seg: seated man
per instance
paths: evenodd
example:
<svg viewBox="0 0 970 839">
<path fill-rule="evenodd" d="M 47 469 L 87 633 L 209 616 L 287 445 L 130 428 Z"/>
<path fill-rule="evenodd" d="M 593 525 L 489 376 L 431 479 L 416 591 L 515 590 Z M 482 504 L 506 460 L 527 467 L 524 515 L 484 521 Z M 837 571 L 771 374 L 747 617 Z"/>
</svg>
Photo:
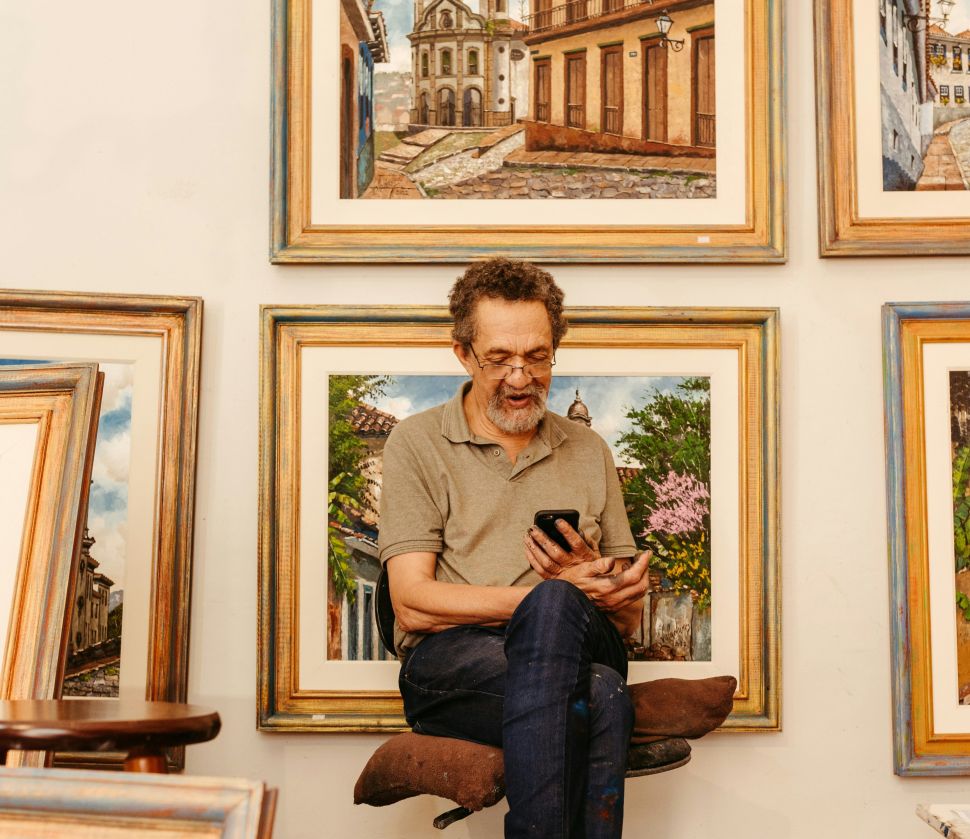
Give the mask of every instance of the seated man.
<svg viewBox="0 0 970 839">
<path fill-rule="evenodd" d="M 556 350 L 567 328 L 561 291 L 548 273 L 528 263 L 498 259 L 469 268 L 450 291 L 454 352 L 471 378 L 448 403 L 402 420 L 385 446 L 381 503 L 380 558 L 387 566 L 396 620 L 395 641 L 402 658 L 400 685 L 408 722 L 416 732 L 462 738 L 504 748 L 507 798 L 506 837 L 620 837 L 622 829 L 624 778 L 633 714 L 626 685 L 627 663 L 623 639 L 638 626 L 648 583 L 648 553 L 632 561 L 636 553 L 610 449 L 594 431 L 545 410 Z M 536 511 L 577 509 L 582 536 L 561 520 L 557 523 L 572 549 L 568 553 L 531 524 Z"/>
</svg>

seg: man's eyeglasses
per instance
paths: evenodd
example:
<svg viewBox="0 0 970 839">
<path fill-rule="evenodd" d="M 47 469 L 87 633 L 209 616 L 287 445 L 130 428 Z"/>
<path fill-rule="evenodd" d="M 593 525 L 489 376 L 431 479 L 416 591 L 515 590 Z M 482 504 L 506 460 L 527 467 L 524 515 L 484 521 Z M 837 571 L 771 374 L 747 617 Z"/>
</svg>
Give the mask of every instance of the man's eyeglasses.
<svg viewBox="0 0 970 839">
<path fill-rule="evenodd" d="M 520 366 L 501 363 L 481 362 L 478 358 L 473 347 L 470 347 L 473 356 L 487 379 L 494 380 L 503 380 L 509 378 L 515 370 L 522 370 L 525 375 L 533 379 L 548 375 L 555 364 L 555 359 L 539 361 Z"/>
</svg>

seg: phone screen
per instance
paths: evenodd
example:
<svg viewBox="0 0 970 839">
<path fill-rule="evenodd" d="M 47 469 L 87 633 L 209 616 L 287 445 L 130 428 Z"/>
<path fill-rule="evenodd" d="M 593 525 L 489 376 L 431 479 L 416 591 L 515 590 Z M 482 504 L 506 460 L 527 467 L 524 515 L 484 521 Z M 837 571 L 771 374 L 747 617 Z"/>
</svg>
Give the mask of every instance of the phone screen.
<svg viewBox="0 0 970 839">
<path fill-rule="evenodd" d="M 563 510 L 545 510 L 537 512 L 534 519 L 535 525 L 560 546 L 565 552 L 571 552 L 571 548 L 565 537 L 558 529 L 555 523 L 557 519 L 564 519 L 575 531 L 579 532 L 579 512 L 570 508 Z"/>
</svg>

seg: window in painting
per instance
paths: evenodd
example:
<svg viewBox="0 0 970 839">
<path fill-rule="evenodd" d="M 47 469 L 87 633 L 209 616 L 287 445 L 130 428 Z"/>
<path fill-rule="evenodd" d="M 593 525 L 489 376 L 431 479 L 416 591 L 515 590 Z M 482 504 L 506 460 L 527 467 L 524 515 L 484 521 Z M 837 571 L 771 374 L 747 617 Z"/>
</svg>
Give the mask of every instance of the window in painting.
<svg viewBox="0 0 970 839">
<path fill-rule="evenodd" d="M 954 88 L 954 98 L 955 104 L 964 104 L 966 100 L 964 96 L 964 86 L 960 85 L 956 85 Z"/>
<path fill-rule="evenodd" d="M 474 49 L 468 51 L 468 75 L 479 75 L 479 55 L 478 50 Z"/>
<path fill-rule="evenodd" d="M 506 4 L 506 0 L 496 0 L 496 11 L 501 14 L 505 14 L 507 10 Z"/>
<path fill-rule="evenodd" d="M 452 74 L 452 53 L 450 49 L 443 49 L 441 52 L 441 75 L 448 76 Z"/>
<path fill-rule="evenodd" d="M 440 14 L 440 28 L 445 29 L 451 29 L 453 26 L 453 20 L 450 12 L 445 11 Z"/>
<path fill-rule="evenodd" d="M 566 56 L 565 72 L 566 80 L 565 84 L 566 102 L 566 123 L 568 127 L 584 129 L 586 125 L 586 53 L 580 53 Z"/>
<path fill-rule="evenodd" d="M 535 13 L 532 18 L 532 23 L 530 29 L 533 31 L 541 30 L 550 26 L 552 22 L 552 0 L 536 0 L 535 7 Z"/>
<path fill-rule="evenodd" d="M 883 39 L 884 43 L 888 43 L 887 38 L 887 24 L 885 0 L 880 0 L 879 6 L 880 16 L 880 32 Z"/>
<path fill-rule="evenodd" d="M 423 52 L 421 58 L 421 73 L 422 77 L 427 78 L 429 75 L 429 53 Z"/>
<path fill-rule="evenodd" d="M 961 47 L 955 45 L 953 48 L 952 57 L 952 70 L 955 72 L 962 72 L 963 67 L 962 64 L 962 51 Z"/>
</svg>

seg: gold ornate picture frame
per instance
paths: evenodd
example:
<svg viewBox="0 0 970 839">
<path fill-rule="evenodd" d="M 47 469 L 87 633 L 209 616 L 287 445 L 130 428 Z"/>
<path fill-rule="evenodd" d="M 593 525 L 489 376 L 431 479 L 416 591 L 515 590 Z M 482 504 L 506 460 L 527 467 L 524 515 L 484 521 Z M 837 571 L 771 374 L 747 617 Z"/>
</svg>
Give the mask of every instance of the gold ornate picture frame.
<svg viewBox="0 0 970 839">
<path fill-rule="evenodd" d="M 0 296 L 0 361 L 23 360 L 38 362 L 95 361 L 105 370 L 112 366 L 127 370 L 124 387 L 114 387 L 114 401 L 125 406 L 128 418 L 127 439 L 105 441 L 112 459 L 103 469 L 124 471 L 124 478 L 108 485 L 107 495 L 123 500 L 125 512 L 122 571 L 117 580 L 95 580 L 95 590 L 115 581 L 128 605 L 122 624 L 125 642 L 115 654 L 118 690 L 151 700 L 186 701 L 187 695 L 190 601 L 202 316 L 201 299 L 145 295 L 78 294 L 53 292 L 1 291 Z M 106 577 L 112 566 L 105 561 L 119 539 L 112 536 L 99 542 L 84 538 L 84 560 L 97 576 Z M 56 762 L 99 767 L 120 766 L 123 754 L 58 754 Z M 118 429 L 120 410 L 101 417 L 102 433 Z M 90 515 L 96 515 L 99 470 L 97 446 Z M 171 767 L 181 768 L 185 757 L 181 749 L 169 753 Z M 107 597 L 101 608 L 117 606 Z"/>
<path fill-rule="evenodd" d="M 265 307 L 262 312 L 260 405 L 259 728 L 271 731 L 397 731 L 405 727 L 397 682 L 398 666 L 376 642 L 372 613 L 373 585 L 366 576 L 376 568 L 376 542 L 365 512 L 344 514 L 368 506 L 341 498 L 341 476 L 331 476 L 334 433 L 356 434 L 362 443 L 364 485 L 375 487 L 380 471 L 380 442 L 396 419 L 391 412 L 408 410 L 404 400 L 358 406 L 343 417 L 349 379 L 419 378 L 424 385 L 435 377 L 450 379 L 462 372 L 451 351 L 451 323 L 446 309 L 414 307 Z M 778 437 L 778 313 L 774 309 L 567 309 L 571 329 L 557 353 L 557 377 L 583 377 L 591 386 L 596 378 L 652 377 L 653 392 L 675 394 L 678 381 L 697 391 L 706 379 L 710 421 L 710 578 L 711 652 L 694 657 L 688 650 L 675 661 L 650 660 L 642 648 L 631 662 L 631 682 L 673 675 L 698 677 L 731 671 L 740 682 L 726 730 L 780 730 L 780 625 Z M 354 566 L 361 572 L 352 596 L 342 599 L 334 579 L 352 576 Z M 704 609 L 702 592 L 680 589 L 682 607 Z M 354 399 L 362 393 L 350 382 Z"/>
<path fill-rule="evenodd" d="M 4 699 L 53 699 L 60 692 L 67 641 L 68 620 L 76 572 L 81 522 L 86 504 L 87 486 L 100 392 L 96 363 L 37 367 L 0 367 L 0 455 L 3 465 L 2 540 L 3 582 L 0 586 L 0 626 L 5 627 L 0 692 Z"/>
<path fill-rule="evenodd" d="M 458 73 L 457 84 L 469 93 L 486 88 L 485 123 L 478 123 L 482 106 L 458 96 L 456 116 L 426 115 L 413 101 L 405 130 L 389 131 L 373 102 L 374 74 L 394 54 L 410 54 L 426 33 L 416 31 L 392 43 L 399 10 L 381 9 L 382 0 L 364 8 L 348 0 L 274 0 L 270 259 L 277 263 L 326 262 L 366 263 L 467 262 L 499 254 L 544 262 L 784 262 L 787 254 L 783 55 L 783 3 L 773 0 L 674 0 L 658 6 L 650 0 L 626 0 L 618 5 L 591 0 L 584 19 L 575 21 L 566 3 L 539 4 L 523 21 L 486 19 L 467 8 L 449 26 L 475 26 L 484 45 L 472 55 L 436 56 L 420 74 Z M 464 149 L 463 118 L 468 125 L 484 124 L 471 164 L 496 150 L 517 125 L 525 138 L 522 151 L 538 162 L 503 163 L 496 172 L 515 165 L 523 176 L 493 200 L 419 200 L 443 195 L 438 189 L 410 183 L 405 163 L 382 163 L 386 143 L 418 136 L 402 161 L 424 146 L 435 161 L 453 152 L 442 148 L 439 124 L 452 125 Z M 605 198 L 570 200 L 583 170 L 685 178 L 690 198 L 618 198 L 616 189 L 596 192 Z M 504 38 L 523 69 L 511 73 L 551 91 L 552 111 L 528 94 L 510 117 L 504 71 L 491 80 L 473 83 L 469 73 L 490 74 L 507 53 Z M 581 50 L 590 52 L 584 79 L 584 131 L 562 122 L 563 59 Z M 674 140 L 675 114 L 654 128 L 644 79 L 657 65 L 671 81 L 660 103 L 683 104 L 691 129 Z M 715 97 L 718 104 L 716 195 L 696 198 L 691 184 L 709 184 L 708 171 L 691 169 L 687 153 L 712 162 L 713 114 Z M 550 167 L 554 177 L 567 176 L 560 189 L 532 190 L 529 166 Z M 712 59 L 716 28 L 717 95 L 700 93 L 708 77 L 696 69 Z M 408 190 L 376 189 L 383 170 L 385 179 L 404 179 L 416 200 L 392 200 Z M 602 74 L 617 81 L 614 108 L 626 109 L 626 125 L 613 114 Z M 666 61 L 649 63 L 646 55 L 655 47 Z M 353 153 L 345 186 L 342 159 Z M 550 59 L 549 79 L 535 67 Z M 581 164 L 569 154 L 584 148 Z M 543 200 L 516 200 L 528 193 Z"/>
</svg>

